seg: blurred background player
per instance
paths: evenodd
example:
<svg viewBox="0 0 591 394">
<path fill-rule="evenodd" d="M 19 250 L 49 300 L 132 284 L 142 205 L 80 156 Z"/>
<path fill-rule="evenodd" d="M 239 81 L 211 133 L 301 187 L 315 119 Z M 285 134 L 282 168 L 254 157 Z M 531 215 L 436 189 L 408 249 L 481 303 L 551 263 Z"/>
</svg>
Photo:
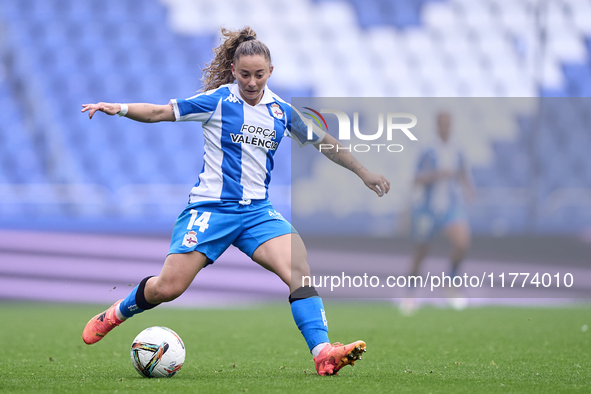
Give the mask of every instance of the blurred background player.
<svg viewBox="0 0 591 394">
<path fill-rule="evenodd" d="M 214 50 L 216 56 L 204 72 L 204 92 L 188 99 L 171 100 L 167 105 L 99 103 L 83 105 L 82 113 L 87 111 L 90 119 L 98 111 L 111 115 L 121 115 L 140 122 L 181 121 L 203 122 L 205 142 L 204 164 L 197 183 L 191 191 L 189 204 L 179 216 L 173 231 L 171 246 L 160 275 L 147 277 L 125 298 L 91 319 L 84 329 L 83 338 L 87 344 L 96 343 L 115 327 L 134 315 L 175 299 L 185 292 L 201 269 L 215 261 L 232 243 L 259 264 L 279 276 L 290 288 L 289 299 L 294 320 L 306 340 L 319 375 L 335 375 L 344 365 L 353 365 L 365 350 L 366 345 L 362 340 L 346 345 L 329 343 L 327 323 L 323 303 L 315 289 L 302 283 L 302 276 L 310 276 L 306 250 L 300 237 L 287 220 L 275 211 L 268 198 L 268 189 L 275 152 L 283 136 L 297 139 L 301 145 L 327 143 L 336 147 L 338 142 L 318 128 L 312 141 L 307 138 L 307 128 L 296 113 L 291 116 L 292 107 L 272 92 L 266 84 L 273 71 L 270 52 L 267 46 L 256 38 L 256 33 L 248 27 L 238 31 L 222 29 L 223 43 Z M 389 191 L 389 183 L 383 176 L 369 172 L 345 149 L 322 152 L 334 162 L 356 173 L 367 186 L 380 196 Z"/>
<path fill-rule="evenodd" d="M 430 243 L 437 234 L 442 233 L 449 242 L 451 247 L 450 256 L 450 269 L 446 274 L 454 279 L 470 245 L 471 236 L 465 204 L 464 195 L 472 196 L 474 191 L 469 170 L 464 152 L 451 140 L 451 115 L 447 112 L 440 112 L 437 116 L 437 140 L 433 145 L 423 150 L 419 157 L 413 184 L 417 190 L 417 198 L 412 211 L 412 226 L 411 231 L 415 246 L 410 275 L 419 276 L 422 262 L 428 254 Z M 411 314 L 418 306 L 418 302 L 414 297 L 404 298 L 401 304 L 402 313 Z M 462 309 L 466 306 L 467 300 L 455 292 L 450 289 L 450 301 L 455 308 Z M 412 288 L 409 295 L 414 294 Z"/>
</svg>

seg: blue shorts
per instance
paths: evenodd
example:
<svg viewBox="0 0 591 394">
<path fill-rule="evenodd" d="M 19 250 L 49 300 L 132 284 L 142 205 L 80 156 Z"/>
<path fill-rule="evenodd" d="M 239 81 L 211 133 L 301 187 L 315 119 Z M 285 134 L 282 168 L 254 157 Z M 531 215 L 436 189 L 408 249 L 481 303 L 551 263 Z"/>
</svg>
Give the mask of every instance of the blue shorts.
<svg viewBox="0 0 591 394">
<path fill-rule="evenodd" d="M 432 209 L 426 207 L 414 208 L 412 215 L 412 230 L 411 228 L 412 238 L 417 242 L 429 242 L 435 235 L 443 230 L 448 226 L 457 222 L 467 222 L 467 212 L 461 207 L 456 205 L 451 207 L 447 210 L 442 212 L 436 212 Z"/>
<path fill-rule="evenodd" d="M 244 206 L 238 202 L 204 201 L 188 205 L 178 217 L 174 227 L 169 254 L 196 251 L 206 254 L 209 264 L 213 263 L 228 247 L 233 244 L 250 257 L 261 244 L 271 239 L 282 235 L 297 232 L 291 225 L 279 212 L 275 211 L 271 203 L 267 200 L 252 200 L 250 204 Z"/>
</svg>

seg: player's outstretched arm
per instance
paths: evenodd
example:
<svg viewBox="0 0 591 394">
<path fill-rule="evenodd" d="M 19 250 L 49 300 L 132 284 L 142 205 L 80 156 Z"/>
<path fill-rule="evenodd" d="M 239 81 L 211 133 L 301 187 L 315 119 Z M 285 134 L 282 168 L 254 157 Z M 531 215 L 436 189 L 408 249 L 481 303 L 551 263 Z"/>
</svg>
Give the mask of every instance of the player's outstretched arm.
<svg viewBox="0 0 591 394">
<path fill-rule="evenodd" d="M 98 110 L 108 115 L 114 115 L 118 114 L 139 122 L 151 123 L 163 121 L 176 121 L 172 104 L 160 105 L 144 103 L 123 104 L 115 103 L 108 103 L 101 102 L 94 104 L 83 104 L 81 112 L 88 112 L 89 118 L 90 120 Z M 121 113 L 122 109 L 125 113 Z M 125 111 L 125 107 L 128 109 Z"/>
<path fill-rule="evenodd" d="M 340 143 L 337 139 L 327 133 L 321 142 L 313 145 L 332 161 L 341 166 L 348 169 L 358 175 L 367 187 L 375 192 L 380 197 L 389 192 L 390 188 L 390 182 L 382 175 L 370 172 L 347 150 Z M 332 145 L 332 148 L 326 149 L 323 147 Z M 319 148 L 323 145 L 322 149 Z"/>
</svg>

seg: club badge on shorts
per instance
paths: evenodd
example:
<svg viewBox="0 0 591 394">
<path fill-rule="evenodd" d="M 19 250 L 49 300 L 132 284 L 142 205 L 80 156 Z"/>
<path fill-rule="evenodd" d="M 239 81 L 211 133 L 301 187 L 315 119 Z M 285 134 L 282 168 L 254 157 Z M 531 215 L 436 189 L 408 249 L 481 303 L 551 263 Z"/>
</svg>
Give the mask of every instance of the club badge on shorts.
<svg viewBox="0 0 591 394">
<path fill-rule="evenodd" d="M 190 231 L 185 234 L 182 244 L 182 245 L 186 247 L 191 247 L 195 246 L 198 242 L 195 231 Z"/>
<path fill-rule="evenodd" d="M 274 117 L 281 120 L 282 119 L 284 114 L 280 106 L 276 103 L 275 103 L 271 105 L 271 111 Z"/>
</svg>

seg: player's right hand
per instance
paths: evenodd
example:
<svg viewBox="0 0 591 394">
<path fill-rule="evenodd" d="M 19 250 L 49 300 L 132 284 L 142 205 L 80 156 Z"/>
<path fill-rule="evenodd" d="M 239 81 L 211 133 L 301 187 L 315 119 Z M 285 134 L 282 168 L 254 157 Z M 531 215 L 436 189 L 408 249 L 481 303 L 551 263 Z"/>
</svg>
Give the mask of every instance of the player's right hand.
<svg viewBox="0 0 591 394">
<path fill-rule="evenodd" d="M 108 115 L 114 115 L 118 113 L 121 109 L 121 105 L 117 103 L 108 103 L 100 102 L 95 104 L 83 104 L 81 112 L 87 112 L 88 110 L 89 119 L 92 119 L 93 115 L 98 111 L 103 112 Z"/>
</svg>

